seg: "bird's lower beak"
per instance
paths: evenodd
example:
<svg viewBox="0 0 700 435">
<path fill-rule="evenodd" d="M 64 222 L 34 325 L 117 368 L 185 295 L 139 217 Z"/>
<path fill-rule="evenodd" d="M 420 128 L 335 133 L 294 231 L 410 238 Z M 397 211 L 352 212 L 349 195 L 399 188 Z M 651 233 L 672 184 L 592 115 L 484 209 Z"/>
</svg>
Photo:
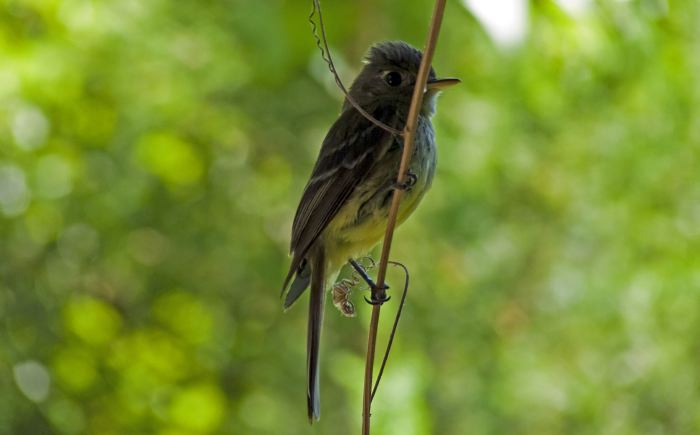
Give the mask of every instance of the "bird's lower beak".
<svg viewBox="0 0 700 435">
<path fill-rule="evenodd" d="M 427 90 L 441 90 L 454 85 L 459 84 L 462 80 L 455 78 L 445 78 L 441 79 L 435 79 L 427 81 Z"/>
</svg>

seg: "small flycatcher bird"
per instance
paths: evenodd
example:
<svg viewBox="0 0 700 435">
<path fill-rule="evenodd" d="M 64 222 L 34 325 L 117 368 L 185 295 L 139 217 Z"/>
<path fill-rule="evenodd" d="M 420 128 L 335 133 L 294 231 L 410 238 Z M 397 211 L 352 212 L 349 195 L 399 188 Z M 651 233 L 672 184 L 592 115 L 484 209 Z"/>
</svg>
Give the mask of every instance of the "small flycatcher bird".
<svg viewBox="0 0 700 435">
<path fill-rule="evenodd" d="M 419 119 L 407 185 L 399 186 L 396 179 L 403 149 L 403 139 L 374 124 L 355 109 L 346 99 L 339 117 L 326 136 L 310 178 L 305 188 L 293 222 L 291 245 L 292 261 L 282 291 L 287 291 L 283 307 L 290 307 L 310 284 L 307 345 L 307 395 L 308 417 L 311 422 L 320 418 L 319 367 L 319 352 L 321 329 L 327 284 L 335 280 L 340 269 L 347 261 L 370 250 L 384 235 L 393 189 L 402 188 L 407 190 L 400 205 L 397 223 L 401 223 L 413 212 L 431 184 L 436 167 L 436 150 L 434 132 L 430 119 L 435 112 L 436 96 L 441 89 L 459 83 L 458 78 L 438 79 L 431 67 Z M 371 47 L 362 70 L 348 92 L 356 103 L 378 120 L 400 131 L 404 128 L 422 55 L 420 51 L 404 42 L 382 42 Z"/>
</svg>

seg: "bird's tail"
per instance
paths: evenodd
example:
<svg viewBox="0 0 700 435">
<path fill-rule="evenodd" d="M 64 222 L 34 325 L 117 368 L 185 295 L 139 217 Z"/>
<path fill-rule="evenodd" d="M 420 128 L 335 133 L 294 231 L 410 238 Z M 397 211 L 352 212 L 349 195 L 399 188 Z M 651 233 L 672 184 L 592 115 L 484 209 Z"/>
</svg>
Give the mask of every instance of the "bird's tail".
<svg viewBox="0 0 700 435">
<path fill-rule="evenodd" d="M 319 247 L 312 255 L 311 274 L 311 283 L 309 305 L 308 325 L 307 348 L 307 368 L 308 372 L 307 401 L 308 417 L 310 423 L 320 418 L 320 403 L 319 370 L 320 345 L 321 331 L 325 298 L 326 268 L 325 253 L 323 247 Z"/>
</svg>

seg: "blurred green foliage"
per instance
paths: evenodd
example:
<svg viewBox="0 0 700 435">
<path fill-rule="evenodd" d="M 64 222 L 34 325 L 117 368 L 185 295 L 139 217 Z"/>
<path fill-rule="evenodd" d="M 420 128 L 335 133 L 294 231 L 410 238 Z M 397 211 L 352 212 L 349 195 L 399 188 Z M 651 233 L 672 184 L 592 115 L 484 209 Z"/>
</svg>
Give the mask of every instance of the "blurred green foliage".
<svg viewBox="0 0 700 435">
<path fill-rule="evenodd" d="M 324 134 L 342 101 L 315 47 L 307 19 L 309 3 L 285 1 L 2 0 L 0 10 L 0 434 L 255 434 L 358 433 L 368 308 L 358 301 L 358 319 L 341 318 L 329 305 L 323 342 L 322 421 L 310 430 L 305 414 L 305 301 L 284 315 L 278 295 L 286 268 L 290 222 Z M 374 407 L 374 428 L 381 434 L 695 434 L 700 432 L 700 215 L 700 83 L 700 3 L 693 0 L 594 1 L 574 15 L 549 0 L 529 2 L 528 30 L 520 42 L 496 44 L 464 3 L 449 2 L 434 65 L 440 74 L 462 77 L 463 85 L 443 95 L 435 122 L 439 138 L 439 167 L 434 187 L 414 217 L 398 231 L 393 256 L 411 268 L 412 287 L 394 351 Z M 369 43 L 402 38 L 420 47 L 426 34 L 430 1 L 324 1 L 329 37 L 347 85 Z M 400 275 L 391 273 L 392 288 L 400 288 Z"/>
</svg>

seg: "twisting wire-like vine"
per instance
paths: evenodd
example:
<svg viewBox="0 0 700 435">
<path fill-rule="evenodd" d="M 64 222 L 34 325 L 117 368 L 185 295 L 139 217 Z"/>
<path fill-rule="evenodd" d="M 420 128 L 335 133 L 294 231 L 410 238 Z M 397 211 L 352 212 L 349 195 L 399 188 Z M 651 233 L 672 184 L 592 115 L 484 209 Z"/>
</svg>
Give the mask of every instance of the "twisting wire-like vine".
<svg viewBox="0 0 700 435">
<path fill-rule="evenodd" d="M 406 266 L 400 262 L 392 261 L 387 262 L 394 266 L 402 268 L 405 276 L 403 292 L 390 334 L 385 352 L 371 395 L 370 401 L 373 400 L 376 393 L 389 357 L 399 322 L 405 302 L 409 285 L 409 281 L 410 275 Z"/>
<path fill-rule="evenodd" d="M 339 75 L 334 64 L 327 41 L 320 4 L 320 0 L 312 0 L 313 7 L 308 19 L 312 26 L 312 32 L 318 47 L 321 52 L 322 59 L 326 62 L 330 71 L 333 75 L 337 86 L 341 89 L 349 103 L 368 120 L 377 126 L 396 136 L 403 136 L 403 132 L 392 127 L 378 120 L 366 111 L 350 96 Z M 317 28 L 317 26 L 313 18 L 317 13 L 319 23 Z M 320 27 L 321 37 L 317 32 Z"/>
</svg>

